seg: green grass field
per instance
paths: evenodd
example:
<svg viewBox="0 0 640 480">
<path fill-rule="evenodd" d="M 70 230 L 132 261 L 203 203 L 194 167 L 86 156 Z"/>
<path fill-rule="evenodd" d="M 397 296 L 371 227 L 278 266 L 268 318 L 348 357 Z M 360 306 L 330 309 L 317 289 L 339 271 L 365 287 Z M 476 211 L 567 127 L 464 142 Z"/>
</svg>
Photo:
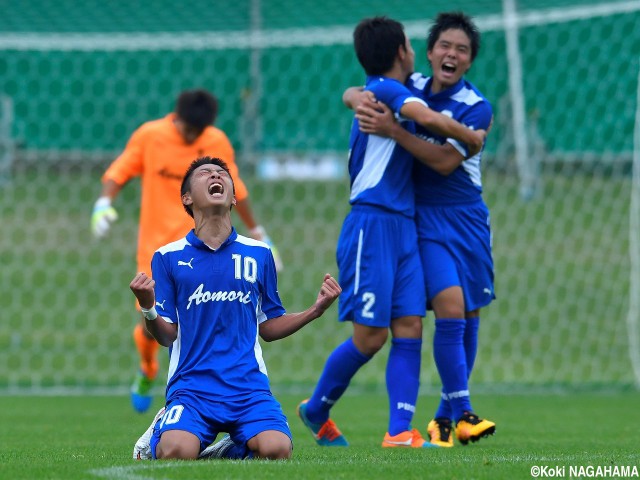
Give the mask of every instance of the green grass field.
<svg viewBox="0 0 640 480">
<path fill-rule="evenodd" d="M 636 392 L 548 395 L 484 395 L 475 397 L 476 408 L 497 422 L 497 431 L 494 436 L 466 446 L 457 445 L 452 449 L 381 449 L 380 444 L 388 416 L 385 397 L 381 395 L 359 395 L 348 393 L 334 409 L 333 417 L 352 444 L 347 448 L 318 448 L 295 414 L 295 406 L 301 397 L 284 394 L 278 396 L 289 419 L 294 439 L 294 455 L 290 461 L 278 462 L 259 461 L 137 462 L 130 459 L 133 443 L 146 428 L 153 414 L 137 415 L 130 409 L 128 398 L 119 396 L 29 397 L 0 397 L 2 424 L 0 431 L 0 477 L 4 479 L 60 479 L 69 480 L 98 478 L 115 479 L 248 479 L 263 478 L 286 479 L 417 479 L 428 478 L 451 479 L 528 479 L 533 466 L 566 467 L 567 479 L 569 466 L 631 466 L 640 469 L 640 430 L 640 394 Z M 414 425 L 423 432 L 435 397 L 420 397 Z"/>
<path fill-rule="evenodd" d="M 127 396 L 53 396 L 51 392 L 125 392 L 137 362 L 131 337 L 133 298 L 127 287 L 133 272 L 136 235 L 137 188 L 125 190 L 117 205 L 121 217 L 109 242 L 91 242 L 88 226 L 90 210 L 98 188 L 99 171 L 85 168 L 51 173 L 44 169 L 17 173 L 12 182 L 0 188 L 0 216 L 4 224 L 0 242 L 0 303 L 3 307 L 0 340 L 0 393 L 21 394 L 0 397 L 0 479 L 120 479 L 279 478 L 322 479 L 401 478 L 492 479 L 529 478 L 532 466 L 639 466 L 640 392 L 633 389 L 635 378 L 629 359 L 629 334 L 626 323 L 629 303 L 629 217 L 630 181 L 625 175 L 546 174 L 541 195 L 528 203 L 520 201 L 515 177 L 489 171 L 486 177 L 494 231 L 497 301 L 483 313 L 479 355 L 471 384 L 475 410 L 498 423 L 497 435 L 473 445 L 446 450 L 383 450 L 379 446 L 388 419 L 386 397 L 379 393 L 357 395 L 360 391 L 383 391 L 386 350 L 377 356 L 354 377 L 354 386 L 335 409 L 334 417 L 352 444 L 348 449 L 319 449 L 294 415 L 296 403 L 311 391 L 328 353 L 351 332 L 348 325 L 336 325 L 335 311 L 290 338 L 263 347 L 270 378 L 290 420 L 295 443 L 294 459 L 287 462 L 132 462 L 131 447 L 153 416 L 133 414 Z M 278 244 L 287 266 L 278 283 L 284 303 L 294 312 L 313 300 L 319 279 L 324 271 L 335 273 L 334 246 L 347 205 L 346 185 L 339 183 L 267 183 L 252 179 L 254 207 Z M 421 397 L 414 425 L 423 432 L 436 402 L 437 379 L 430 346 L 433 324 L 425 322 Z"/>
</svg>

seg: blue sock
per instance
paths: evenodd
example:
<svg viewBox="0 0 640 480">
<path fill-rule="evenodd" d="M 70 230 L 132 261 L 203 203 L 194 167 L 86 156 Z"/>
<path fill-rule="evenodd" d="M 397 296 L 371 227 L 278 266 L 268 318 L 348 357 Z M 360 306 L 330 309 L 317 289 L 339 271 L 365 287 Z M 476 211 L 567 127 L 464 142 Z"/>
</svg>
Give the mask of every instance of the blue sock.
<svg viewBox="0 0 640 480">
<path fill-rule="evenodd" d="M 463 340 L 466 323 L 464 319 L 435 319 L 435 331 L 433 343 L 433 352 L 436 365 L 443 385 L 443 389 L 451 406 L 453 417 L 456 421 L 463 415 L 464 411 L 471 411 L 468 387 L 466 357 Z"/>
<path fill-rule="evenodd" d="M 453 415 L 451 405 L 449 401 L 446 393 L 443 388 L 441 392 L 440 402 L 433 419 L 443 418 L 447 418 L 453 420 Z"/>
<path fill-rule="evenodd" d="M 356 348 L 351 337 L 333 351 L 327 360 L 323 372 L 307 405 L 306 412 L 307 418 L 314 423 L 321 424 L 327 421 L 329 417 L 329 412 L 332 407 L 342 395 L 348 386 L 352 378 L 359 369 L 372 358 L 364 355 Z"/>
<path fill-rule="evenodd" d="M 467 379 L 469 379 L 474 366 L 478 345 L 479 317 L 471 317 L 466 319 L 463 341 L 467 366 Z M 447 418 L 454 420 L 451 406 L 446 396 L 446 392 L 443 391 L 441 395 L 441 400 L 434 418 Z"/>
<path fill-rule="evenodd" d="M 478 347 L 479 317 L 471 317 L 466 319 L 466 325 L 463 339 L 467 366 L 467 378 L 471 378 L 470 377 L 475 361 Z"/>
<path fill-rule="evenodd" d="M 411 429 L 411 422 L 414 414 L 418 395 L 420 376 L 422 339 L 409 338 L 393 338 L 386 368 L 386 380 L 390 412 L 389 426 L 388 433 L 393 436 Z"/>
</svg>

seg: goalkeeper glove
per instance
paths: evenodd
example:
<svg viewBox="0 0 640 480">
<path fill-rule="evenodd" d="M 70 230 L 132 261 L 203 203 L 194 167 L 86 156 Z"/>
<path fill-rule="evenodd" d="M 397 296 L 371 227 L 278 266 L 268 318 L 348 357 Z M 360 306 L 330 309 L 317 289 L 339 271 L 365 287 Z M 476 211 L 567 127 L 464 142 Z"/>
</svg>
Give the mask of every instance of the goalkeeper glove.
<svg viewBox="0 0 640 480">
<path fill-rule="evenodd" d="M 251 237 L 257 240 L 262 241 L 270 247 L 274 260 L 277 273 L 283 270 L 283 264 L 281 258 L 277 249 L 266 232 L 262 226 L 259 225 L 254 228 L 250 230 Z"/>
<path fill-rule="evenodd" d="M 92 233 L 95 238 L 101 238 L 106 235 L 111 225 L 118 217 L 116 210 L 111 205 L 111 198 L 104 196 L 102 196 L 95 202 L 92 213 L 91 220 L 91 229 Z"/>
</svg>

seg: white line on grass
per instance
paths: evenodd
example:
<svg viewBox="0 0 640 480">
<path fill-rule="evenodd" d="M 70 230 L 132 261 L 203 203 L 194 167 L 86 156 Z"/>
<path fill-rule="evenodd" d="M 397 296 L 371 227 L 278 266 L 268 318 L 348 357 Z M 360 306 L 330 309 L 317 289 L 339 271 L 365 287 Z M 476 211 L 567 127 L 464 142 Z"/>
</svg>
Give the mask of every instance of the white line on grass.
<svg viewBox="0 0 640 480">
<path fill-rule="evenodd" d="M 145 471 L 158 469 L 175 468 L 185 467 L 184 463 L 171 462 L 143 461 L 143 464 L 139 464 L 127 466 L 116 466 L 89 470 L 89 473 L 94 476 L 117 480 L 157 480 L 158 477 L 145 475 L 144 472 L 136 473 L 138 471 Z M 209 462 L 196 462 L 188 464 L 190 468 L 199 464 L 203 466 Z M 163 476 L 161 480 L 170 480 Z"/>
</svg>

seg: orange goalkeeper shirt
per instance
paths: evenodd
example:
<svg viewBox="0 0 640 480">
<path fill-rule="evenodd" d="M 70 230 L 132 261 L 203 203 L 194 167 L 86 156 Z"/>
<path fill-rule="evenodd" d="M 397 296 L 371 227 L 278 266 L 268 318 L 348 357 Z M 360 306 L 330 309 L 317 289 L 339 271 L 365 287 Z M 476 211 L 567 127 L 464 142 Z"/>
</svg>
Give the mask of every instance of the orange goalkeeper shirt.
<svg viewBox="0 0 640 480">
<path fill-rule="evenodd" d="M 103 182 L 110 179 L 122 186 L 136 176 L 141 176 L 141 198 L 137 255 L 137 271 L 151 275 L 150 265 L 153 254 L 159 247 L 184 237 L 194 225 L 193 220 L 185 211 L 181 201 L 180 188 L 184 174 L 192 162 L 199 157 L 206 155 L 220 158 L 227 163 L 234 182 L 236 200 L 241 201 L 248 196 L 247 188 L 239 176 L 233 148 L 226 134 L 221 130 L 212 126 L 207 127 L 193 144 L 187 145 L 173 123 L 176 114 L 172 113 L 160 119 L 144 123 L 133 133 L 121 155 L 111 164 L 102 177 Z"/>
</svg>

